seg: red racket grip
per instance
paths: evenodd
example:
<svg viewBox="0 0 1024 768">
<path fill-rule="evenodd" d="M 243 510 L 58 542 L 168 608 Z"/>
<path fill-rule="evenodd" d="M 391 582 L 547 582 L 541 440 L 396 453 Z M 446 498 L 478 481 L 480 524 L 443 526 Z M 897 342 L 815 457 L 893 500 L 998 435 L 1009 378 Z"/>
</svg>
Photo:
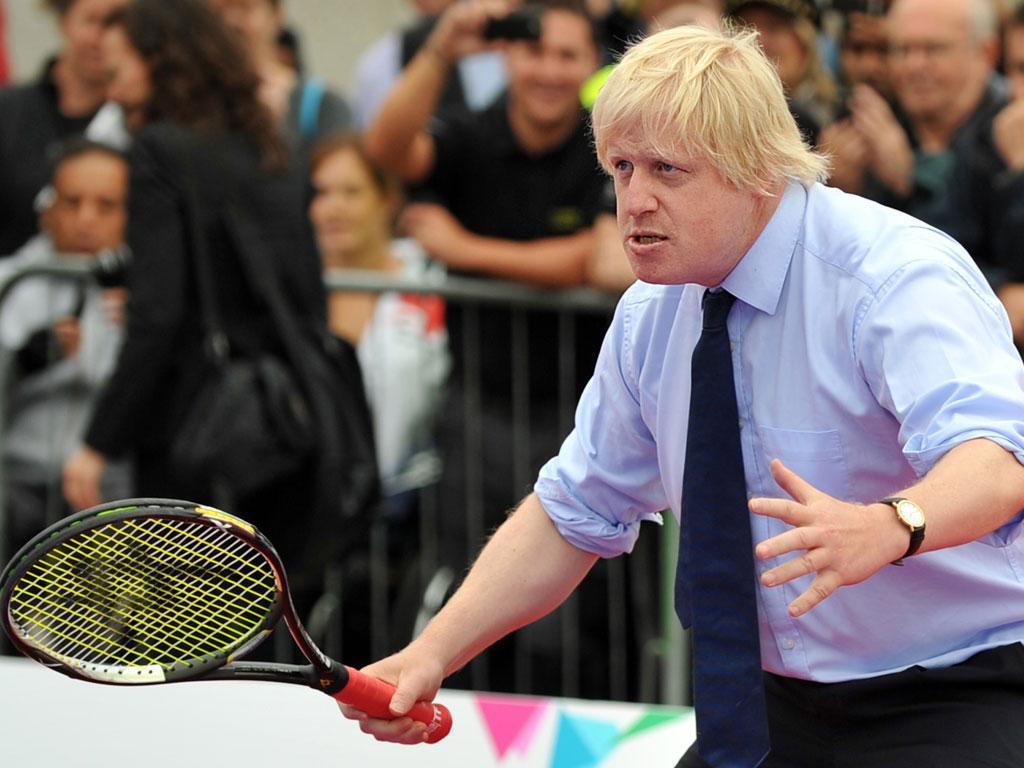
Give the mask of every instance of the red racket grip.
<svg viewBox="0 0 1024 768">
<path fill-rule="evenodd" d="M 350 667 L 346 667 L 349 679 L 347 684 L 339 691 L 333 694 L 334 698 L 342 702 L 353 706 L 375 718 L 384 719 L 396 719 L 389 706 L 396 689 L 392 685 Z M 452 725 L 451 713 L 445 706 L 419 700 L 406 715 L 414 720 L 424 723 L 427 727 L 426 743 L 434 743 L 445 737 L 451 729 Z"/>
</svg>

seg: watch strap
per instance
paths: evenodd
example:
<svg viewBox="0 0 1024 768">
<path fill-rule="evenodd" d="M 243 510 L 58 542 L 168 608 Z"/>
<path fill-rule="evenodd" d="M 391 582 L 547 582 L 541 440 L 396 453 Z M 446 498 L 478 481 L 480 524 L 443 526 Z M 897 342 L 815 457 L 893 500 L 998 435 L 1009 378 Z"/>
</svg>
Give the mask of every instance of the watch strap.
<svg viewBox="0 0 1024 768">
<path fill-rule="evenodd" d="M 918 527 L 908 527 L 910 534 L 910 540 L 906 552 L 898 559 L 892 562 L 893 565 L 902 566 L 904 559 L 913 555 L 917 552 L 923 542 L 925 535 L 925 525 Z M 898 503 L 902 501 L 908 501 L 905 497 L 894 497 L 881 498 L 878 503 L 886 503 L 893 507 L 894 511 L 898 511 L 897 508 Z M 899 519 L 903 522 L 902 518 Z"/>
</svg>

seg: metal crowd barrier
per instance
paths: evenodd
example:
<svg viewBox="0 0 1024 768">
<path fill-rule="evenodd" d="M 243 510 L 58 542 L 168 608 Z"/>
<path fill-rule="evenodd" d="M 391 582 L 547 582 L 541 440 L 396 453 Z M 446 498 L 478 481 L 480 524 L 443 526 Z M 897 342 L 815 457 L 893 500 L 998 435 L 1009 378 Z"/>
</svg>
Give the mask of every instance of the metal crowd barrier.
<svg viewBox="0 0 1024 768">
<path fill-rule="evenodd" d="M 604 675 L 607 679 L 599 698 L 680 705 L 688 703 L 688 646 L 673 612 L 673 583 L 677 535 L 673 516 L 667 513 L 664 527 L 645 526 L 633 555 L 598 562 L 608 612 L 606 637 L 596 639 L 606 650 L 605 670 L 579 668 L 581 637 L 579 600 L 575 594 L 548 620 L 558 622 L 561 662 L 560 695 L 575 697 L 584 690 L 582 676 Z M 467 440 L 478 443 L 484 438 L 471 410 L 479 402 L 480 346 L 485 341 L 474 326 L 475 312 L 481 307 L 497 305 L 512 308 L 513 405 L 513 433 L 529 408 L 527 389 L 530 344 L 525 331 L 525 314 L 534 308 L 557 312 L 561 382 L 572 381 L 575 321 L 587 312 L 611 316 L 616 297 L 585 288 L 547 290 L 504 281 L 458 277 L 412 280 L 369 271 L 328 270 L 324 277 L 329 291 L 394 292 L 439 295 L 450 305 L 461 305 L 464 321 L 463 358 Z M 439 509 L 436 458 L 427 456 L 411 482 L 418 496 L 417 563 L 389 563 L 389 530 L 385 522 L 375 523 L 370 531 L 367 555 L 370 612 L 369 647 L 375 658 L 402 647 L 436 611 L 460 575 L 440 558 L 439 515 L 463 512 Z M 341 563 L 325 575 L 325 592 L 311 614 L 310 625 L 327 649 L 344 657 L 346 606 L 352 594 L 346 591 L 347 570 Z M 75 258 L 20 270 L 0 282 L 0 307 L 15 284 L 32 275 L 78 280 L 95 275 L 94 260 Z M 479 498 L 467 495 L 466 533 L 471 549 L 478 549 L 486 534 Z M 14 357 L 0 350 L 0 446 L 6 422 Z M 566 434 L 571 428 L 576 396 L 564 382 L 558 391 L 560 433 Z M 0 461 L 0 562 L 6 562 L 6 481 L 4 463 Z M 525 452 L 514 449 L 509 473 L 517 482 L 529 483 Z M 405 605 L 397 605 L 392 582 L 396 570 L 406 569 Z M 478 662 L 471 666 L 473 688 L 488 689 L 486 663 Z M 475 465 L 472 445 L 465 452 L 468 483 L 479 479 L 480 467 Z M 516 692 L 529 694 L 529 674 L 516 671 Z M 529 667 L 529 654 L 517 646 L 515 664 Z"/>
</svg>

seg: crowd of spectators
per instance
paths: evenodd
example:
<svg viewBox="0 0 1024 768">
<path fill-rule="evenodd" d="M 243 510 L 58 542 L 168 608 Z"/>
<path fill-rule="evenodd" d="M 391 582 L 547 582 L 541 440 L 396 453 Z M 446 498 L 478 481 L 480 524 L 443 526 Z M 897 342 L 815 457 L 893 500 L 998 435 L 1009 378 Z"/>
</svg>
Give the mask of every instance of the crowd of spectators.
<svg viewBox="0 0 1024 768">
<path fill-rule="evenodd" d="M 197 388 L 182 357 L 201 357 L 185 201 L 193 185 L 210 215 L 238 185 L 256 188 L 265 236 L 280 261 L 278 278 L 304 321 L 320 324 L 356 349 L 373 414 L 378 459 L 386 494 L 397 497 L 411 458 L 436 449 L 443 466 L 439 487 L 448 565 L 460 572 L 475 553 L 463 527 L 465 507 L 475 507 L 488 531 L 524 492 L 539 466 L 556 451 L 566 425 L 558 410 L 584 386 L 601 344 L 607 317 L 577 317 L 570 365 L 565 365 L 557 313 L 500 306 L 468 309 L 432 297 L 348 292 L 325 296 L 316 270 L 362 269 L 418 280 L 442 273 L 547 287 L 586 287 L 616 294 L 633 280 L 616 227 L 614 195 L 594 156 L 588 125 L 587 98 L 625 46 L 652 30 L 683 23 L 751 25 L 776 67 L 804 138 L 831 157 L 831 185 L 896 207 L 947 232 L 967 247 L 1004 303 L 1015 338 L 1024 346 L 1024 4 L 985 0 L 416 0 L 414 19 L 367 44 L 353 73 L 306 73 L 284 0 L 42 0 L 56 19 L 62 44 L 38 75 L 0 89 L 0 253 L 12 267 L 128 245 L 134 258 L 119 291 L 28 282 L 0 308 L 0 343 L 33 368 L 18 375 L 7 426 L 7 503 L 19 520 L 11 546 L 45 520 L 31 505 L 65 511 L 125 492 L 184 497 L 213 491 L 183 483 L 166 472 L 166 441 Z M 303 494 L 302 473 L 237 504 L 300 558 L 304 522 L 275 517 L 273 509 Z M 263 343 L 265 314 L 257 303 L 233 299 L 226 310 L 240 346 Z M 516 11 L 540 14 L 536 39 L 496 39 L 487 33 L 489 19 Z M 17 429 L 52 424 L 52 433 L 53 455 L 18 480 L 28 449 L 47 442 L 39 435 L 12 444 Z M 108 458 L 131 458 L 134 472 L 100 490 Z M 127 153 L 79 137 L 131 136 Z M 105 180 L 115 189 L 72 189 L 87 162 L 94 187 Z M 209 216 L 204 230 L 215 252 L 226 244 Z M 237 283 L 237 265 L 219 265 L 218 281 Z M 525 475 L 509 472 L 511 455 L 526 457 Z M 327 77 L 353 83 L 349 94 L 324 85 Z M 466 470 L 474 461 L 481 488 L 470 490 Z M 51 420 L 39 417 L 40 391 L 48 396 Z M 66 459 L 62 495 L 54 493 L 56 472 Z M 49 359 L 34 357 L 42 337 Z M 469 393 L 467 371 L 479 373 Z"/>
</svg>

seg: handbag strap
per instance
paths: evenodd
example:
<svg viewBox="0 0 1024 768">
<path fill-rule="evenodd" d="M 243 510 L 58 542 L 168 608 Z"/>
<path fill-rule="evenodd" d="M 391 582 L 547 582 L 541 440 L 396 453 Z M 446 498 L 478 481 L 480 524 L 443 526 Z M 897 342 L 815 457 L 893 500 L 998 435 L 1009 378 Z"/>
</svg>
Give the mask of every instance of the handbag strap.
<svg viewBox="0 0 1024 768">
<path fill-rule="evenodd" d="M 213 362 L 222 365 L 230 358 L 230 344 L 222 322 L 215 294 L 215 288 L 207 239 L 204 235 L 200 217 L 201 206 L 198 191 L 198 181 L 193 162 L 187 162 L 184 176 L 185 212 L 189 242 L 198 293 L 201 318 L 204 334 L 204 350 Z M 192 153 L 184 152 L 185 157 L 192 157 Z"/>
</svg>

